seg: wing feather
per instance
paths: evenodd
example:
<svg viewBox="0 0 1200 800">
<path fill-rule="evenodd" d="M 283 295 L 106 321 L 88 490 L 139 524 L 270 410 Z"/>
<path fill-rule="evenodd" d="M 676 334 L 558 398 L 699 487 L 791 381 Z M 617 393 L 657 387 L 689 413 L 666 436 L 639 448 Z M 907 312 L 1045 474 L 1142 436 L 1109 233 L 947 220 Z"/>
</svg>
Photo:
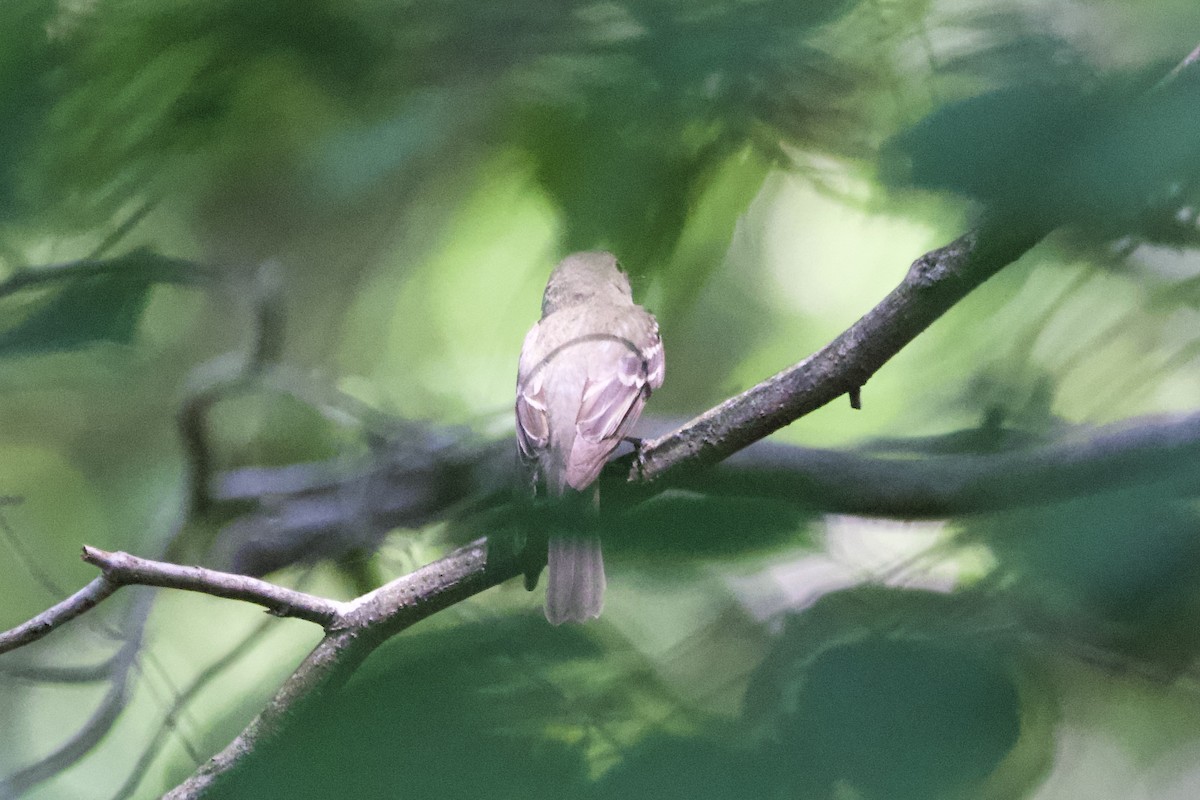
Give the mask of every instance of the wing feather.
<svg viewBox="0 0 1200 800">
<path fill-rule="evenodd" d="M 526 336 L 522 349 L 518 373 L 517 395 L 515 408 L 518 446 L 524 459 L 531 461 L 537 459 L 537 453 L 548 446 L 550 432 L 544 381 L 545 371 L 537 365 L 537 341 L 540 324 L 535 324 Z"/>
<path fill-rule="evenodd" d="M 599 375 L 590 376 L 583 388 L 580 408 L 576 420 L 576 434 L 566 466 L 566 483 L 577 489 L 583 489 L 597 478 L 609 456 L 639 416 L 649 393 L 645 362 L 635 353 L 627 352 L 616 360 L 607 362 L 613 366 Z"/>
</svg>

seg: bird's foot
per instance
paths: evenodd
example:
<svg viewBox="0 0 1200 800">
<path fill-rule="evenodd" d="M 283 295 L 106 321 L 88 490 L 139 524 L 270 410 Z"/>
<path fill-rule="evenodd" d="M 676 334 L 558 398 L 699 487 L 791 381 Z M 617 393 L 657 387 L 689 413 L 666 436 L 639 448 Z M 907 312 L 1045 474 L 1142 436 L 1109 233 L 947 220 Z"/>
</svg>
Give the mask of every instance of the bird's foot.
<svg viewBox="0 0 1200 800">
<path fill-rule="evenodd" d="M 633 449 L 634 467 L 639 476 L 643 474 L 645 465 L 644 446 L 646 440 L 640 437 L 626 436 L 622 439 L 631 444 Z"/>
</svg>

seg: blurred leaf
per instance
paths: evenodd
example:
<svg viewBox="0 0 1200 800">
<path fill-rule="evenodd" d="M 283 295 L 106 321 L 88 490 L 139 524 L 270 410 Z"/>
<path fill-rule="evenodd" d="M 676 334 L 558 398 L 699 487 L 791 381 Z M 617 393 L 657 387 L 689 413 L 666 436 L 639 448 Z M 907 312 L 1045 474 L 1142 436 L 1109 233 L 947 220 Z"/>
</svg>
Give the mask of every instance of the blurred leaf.
<svg viewBox="0 0 1200 800">
<path fill-rule="evenodd" d="M 56 61 L 56 49 L 47 35 L 46 28 L 57 7 L 55 0 L 8 0 L 0 5 L 0 108 L 3 112 L 0 116 L 0 221 L 12 217 L 18 212 L 18 195 L 19 169 L 36 143 L 37 132 L 55 98 L 49 80 L 49 73 Z"/>
<path fill-rule="evenodd" d="M 228 0 L 154 3 L 128 0 L 95 4 L 62 33 L 69 57 L 52 78 L 63 95 L 45 123 L 27 190 L 35 204 L 57 222 L 85 226 L 102 220 L 136 196 L 179 195 L 184 188 L 203 197 L 238 170 L 259 178 L 288 172 L 347 102 L 375 95 L 379 88 L 375 72 L 391 50 L 380 17 L 387 4 L 355 3 L 353 7 L 316 0 L 288 3 L 272 0 L 249 4 Z"/>
<path fill-rule="evenodd" d="M 1069 626 L 1087 645 L 1108 648 L 1143 658 L 1170 670 L 1186 666 L 1200 653 L 1200 636 L 1193 621 L 1200 612 L 1200 549 L 1200 521 L 1189 504 L 1152 487 L 1085 497 L 1058 504 L 1018 509 L 978 521 L 967 528 L 968 538 L 985 541 L 1000 558 L 1002 571 L 1015 581 L 1011 591 L 1053 639 L 1064 635 L 1056 629 Z"/>
<path fill-rule="evenodd" d="M 652 797 L 658 800 L 738 800 L 775 796 L 779 788 L 771 786 L 770 775 L 753 755 L 724 742 L 698 737 L 688 737 L 657 734 L 646 739 L 626 753 L 621 763 L 603 776 L 586 796 L 598 800 L 621 800 L 634 797 Z"/>
<path fill-rule="evenodd" d="M 549 74 L 524 79 L 531 96 L 516 116 L 515 135 L 534 159 L 536 177 L 546 193 L 561 207 L 564 218 L 563 250 L 606 248 L 617 252 L 634 273 L 662 271 L 700 197 L 726 159 L 752 143 L 780 161 L 779 140 L 802 144 L 822 135 L 821 145 L 836 149 L 848 143 L 823 129 L 839 112 L 837 88 L 844 88 L 827 55 L 805 45 L 814 26 L 846 12 L 847 0 L 800 3 L 756 0 L 734 3 L 634 3 L 613 14 L 623 21 L 606 44 L 589 55 L 564 53 L 565 61 L 545 61 L 538 69 Z M 718 230 L 731 226 L 737 211 L 716 222 Z M 592 24 L 598 28 L 614 22 L 598 15 Z"/>
<path fill-rule="evenodd" d="M 667 492 L 622 513 L 608 524 L 603 535 L 611 553 L 625 556 L 684 561 L 697 558 L 725 558 L 765 551 L 804 541 L 809 514 L 787 503 L 746 498 L 718 498 L 692 494 Z"/>
<path fill-rule="evenodd" d="M 555 718 L 570 719 L 572 707 L 544 674 L 559 660 L 593 657 L 598 653 L 582 630 L 552 629 L 540 616 L 470 624 L 401 637 L 378 652 L 348 686 L 290 727 L 290 734 L 274 746 L 257 753 L 247 767 L 216 788 L 213 798 L 295 797 L 300 798 L 351 797 L 364 800 L 405 796 L 428 798 L 559 798 L 579 795 L 585 772 L 579 749 L 545 735 Z"/>
<path fill-rule="evenodd" d="M 634 272 L 643 272 L 664 259 L 674 246 L 704 178 L 714 168 L 726 147 L 718 132 L 697 130 L 698 143 L 682 148 L 684 135 L 671 115 L 654 97 L 640 98 L 615 90 L 597 99 L 583 117 L 569 110 L 542 108 L 530 113 L 526 123 L 529 131 L 522 135 L 534 149 L 538 181 L 564 212 L 566 227 L 562 245 L 565 251 L 600 248 L 616 251 Z"/>
<path fill-rule="evenodd" d="M 945 644 L 896 640 L 879 637 L 830 649 L 818 656 L 806 671 L 794 711 L 784 718 L 778 731 L 780 758 L 792 762 L 781 768 L 798 789 L 797 795 L 822 794 L 844 782 L 867 798 L 932 798 L 979 784 L 1005 759 L 1021 733 L 1016 685 L 1001 664 Z"/>
<path fill-rule="evenodd" d="M 1006 87 L 940 107 L 907 131 L 889 142 L 884 152 L 892 171 L 886 177 L 922 188 L 948 190 L 1009 209 L 1031 207 L 1030 217 L 1049 204 L 1054 208 L 1057 198 L 1046 198 L 1047 193 L 1061 190 L 1054 183 L 1062 164 L 1095 126 L 1103 111 L 1102 99 L 1087 95 L 1081 86 L 1070 84 L 1027 84 Z"/>
<path fill-rule="evenodd" d="M 1170 67 L 1158 64 L 1138 72 L 1105 76 L 1095 85 L 1081 81 L 1015 84 L 941 107 L 904 133 L 890 141 L 884 151 L 885 177 L 897 184 L 950 191 L 969 196 L 992 208 L 1027 220 L 1048 219 L 1073 225 L 1107 239 L 1137 232 L 1155 239 L 1155 216 L 1165 208 L 1167 218 L 1194 199 L 1190 193 L 1200 176 L 1200 143 L 1194 133 L 1200 126 L 1200 76 L 1192 68 L 1161 85 L 1154 84 Z"/>
<path fill-rule="evenodd" d="M 42 300 L 32 311 L 22 315 L 20 321 L 0 331 L 0 356 L 32 355 L 72 350 L 101 342 L 129 345 L 133 342 L 141 315 L 145 310 L 153 282 L 144 276 L 125 274 L 115 272 L 71 279 Z"/>
<path fill-rule="evenodd" d="M 195 284 L 204 282 L 207 272 L 200 266 L 184 260 L 168 258 L 146 249 L 138 249 L 110 259 L 80 261 L 46 269 L 14 273 L 7 280 L 8 297 L 0 298 L 0 356 L 44 354 L 78 349 L 100 341 L 126 345 L 133 343 L 153 286 L 158 283 Z"/>
<path fill-rule="evenodd" d="M 976 632 L 969 606 L 951 597 L 922 592 L 864 588 L 827 596 L 810 609 L 789 618 L 777 646 L 752 679 L 747 692 L 747 716 L 770 756 L 778 785 L 786 796 L 815 797 L 846 796 L 877 799 L 960 797 L 981 797 L 988 777 L 1009 755 L 1023 735 L 1022 706 L 1012 644 Z M 1049 739 L 1026 744 L 1039 749 L 1051 746 Z"/>
</svg>

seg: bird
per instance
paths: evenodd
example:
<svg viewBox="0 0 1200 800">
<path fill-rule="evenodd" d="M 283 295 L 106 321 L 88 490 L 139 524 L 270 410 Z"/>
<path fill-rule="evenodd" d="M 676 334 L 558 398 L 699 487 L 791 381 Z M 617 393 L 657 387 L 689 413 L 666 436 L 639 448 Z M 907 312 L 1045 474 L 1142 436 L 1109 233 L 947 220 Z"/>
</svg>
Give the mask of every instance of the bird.
<svg viewBox="0 0 1200 800">
<path fill-rule="evenodd" d="M 665 371 L 664 352 L 656 318 L 633 300 L 630 281 L 611 252 L 593 251 L 569 254 L 552 270 L 543 295 L 541 318 L 526 335 L 519 358 L 515 412 L 519 458 L 531 492 L 557 498 L 582 494 L 592 486 L 592 506 L 599 506 L 599 487 L 594 485 L 608 459 L 638 419 L 651 393 L 662 385 Z M 548 538 L 545 616 L 553 624 L 584 621 L 600 616 L 606 583 L 600 539 L 596 532 L 553 530 Z"/>
</svg>

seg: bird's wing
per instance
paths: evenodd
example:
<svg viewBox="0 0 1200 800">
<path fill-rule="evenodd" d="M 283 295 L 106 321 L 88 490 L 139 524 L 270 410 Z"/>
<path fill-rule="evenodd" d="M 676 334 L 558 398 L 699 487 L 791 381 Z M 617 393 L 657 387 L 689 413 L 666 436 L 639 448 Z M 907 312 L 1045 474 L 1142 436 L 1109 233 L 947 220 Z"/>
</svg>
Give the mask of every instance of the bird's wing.
<svg viewBox="0 0 1200 800">
<path fill-rule="evenodd" d="M 580 409 L 576 419 L 576 434 L 587 442 L 598 442 L 613 438 L 627 421 L 631 410 L 643 394 L 647 384 L 646 362 L 635 352 L 625 352 L 610 367 L 598 375 L 590 375 L 584 386 Z"/>
<path fill-rule="evenodd" d="M 566 463 L 566 483 L 576 489 L 583 489 L 596 479 L 609 455 L 618 445 L 624 435 L 640 415 L 649 392 L 647 381 L 647 362 L 637 353 L 621 348 L 626 351 L 612 361 L 598 360 L 608 365 L 608 369 L 589 375 L 584 385 L 579 412 L 576 418 L 576 436 Z"/>
</svg>

